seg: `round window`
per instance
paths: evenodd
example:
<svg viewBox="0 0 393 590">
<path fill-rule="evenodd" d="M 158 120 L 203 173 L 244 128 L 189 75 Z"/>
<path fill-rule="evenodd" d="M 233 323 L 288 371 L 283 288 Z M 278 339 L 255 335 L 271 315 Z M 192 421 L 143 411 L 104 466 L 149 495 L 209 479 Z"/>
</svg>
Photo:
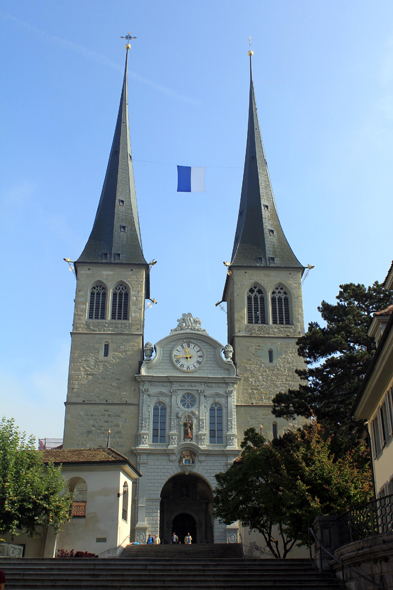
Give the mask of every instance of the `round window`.
<svg viewBox="0 0 393 590">
<path fill-rule="evenodd" d="M 189 409 L 194 407 L 196 403 L 196 398 L 193 394 L 189 393 L 186 393 L 181 397 L 180 402 L 181 406 L 186 409 Z"/>
</svg>

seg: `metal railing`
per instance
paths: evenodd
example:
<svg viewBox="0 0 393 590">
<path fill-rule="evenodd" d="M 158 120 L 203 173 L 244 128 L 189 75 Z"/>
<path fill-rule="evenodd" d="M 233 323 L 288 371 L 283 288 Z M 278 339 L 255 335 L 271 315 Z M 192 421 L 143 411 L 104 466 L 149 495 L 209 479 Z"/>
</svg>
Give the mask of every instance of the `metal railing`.
<svg viewBox="0 0 393 590">
<path fill-rule="evenodd" d="M 340 547 L 356 541 L 362 540 L 366 538 L 385 533 L 393 532 L 393 495 L 389 495 L 360 506 L 353 509 L 340 516 L 337 521 L 338 526 Z"/>
<path fill-rule="evenodd" d="M 341 565 L 341 586 L 344 590 L 346 586 L 346 576 L 345 571 L 346 569 L 365 580 L 376 588 L 378 588 L 381 590 L 385 590 L 384 583 L 379 584 L 370 579 L 359 572 L 353 568 L 347 565 L 341 560 L 337 558 L 328 550 L 324 547 L 320 541 L 316 536 L 312 528 L 310 527 L 308 528 L 309 536 L 310 560 L 316 560 L 317 544 L 319 548 L 319 569 L 322 576 L 323 572 L 323 551 L 332 559 Z M 315 555 L 313 559 L 312 555 L 312 545 L 313 543 L 312 538 L 315 543 Z"/>
</svg>

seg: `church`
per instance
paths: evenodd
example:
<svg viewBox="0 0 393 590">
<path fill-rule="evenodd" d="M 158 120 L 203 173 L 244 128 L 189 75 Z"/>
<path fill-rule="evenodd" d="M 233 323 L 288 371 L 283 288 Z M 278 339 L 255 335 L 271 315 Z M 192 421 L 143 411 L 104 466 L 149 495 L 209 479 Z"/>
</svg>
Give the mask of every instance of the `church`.
<svg viewBox="0 0 393 590">
<path fill-rule="evenodd" d="M 93 551 L 97 554 L 113 554 L 130 542 L 146 543 L 148 534 L 160 536 L 162 542 L 170 542 L 173 530 L 181 539 L 189 532 L 195 543 L 238 543 L 244 538 L 239 522 L 228 526 L 214 519 L 212 501 L 216 473 L 225 471 L 239 455 L 243 432 L 251 426 L 273 439 L 289 425 L 272 415 L 272 399 L 278 392 L 297 387 L 299 379 L 295 371 L 304 367 L 295 342 L 304 332 L 301 280 L 304 270 L 287 241 L 278 216 L 259 126 L 252 74 L 252 51 L 249 52 L 250 66 L 249 112 L 244 172 L 236 232 L 222 297 L 227 306 L 228 338 L 224 344 L 214 339 L 214 326 L 203 326 L 203 320 L 182 309 L 173 321 L 173 329 L 156 343 L 144 342 L 145 301 L 150 298 L 150 268 L 143 251 L 132 160 L 127 93 L 127 67 L 130 45 L 126 45 L 125 71 L 117 120 L 103 187 L 91 233 L 81 254 L 74 264 L 77 279 L 65 419 L 63 449 L 44 452 L 62 466 L 75 494 L 72 520 L 59 535 L 57 548 Z"/>
</svg>

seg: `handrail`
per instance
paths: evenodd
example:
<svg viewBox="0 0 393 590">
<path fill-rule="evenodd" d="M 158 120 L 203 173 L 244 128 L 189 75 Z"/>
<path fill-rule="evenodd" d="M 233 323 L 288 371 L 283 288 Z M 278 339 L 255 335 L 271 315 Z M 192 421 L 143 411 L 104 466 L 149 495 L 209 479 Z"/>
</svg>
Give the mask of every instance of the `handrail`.
<svg viewBox="0 0 393 590">
<path fill-rule="evenodd" d="M 124 548 L 123 543 L 128 539 L 130 539 L 130 535 L 127 535 L 120 544 L 116 547 L 111 548 L 103 551 L 96 555 L 99 557 L 105 553 L 109 553 L 110 551 L 117 550 L 118 552 L 117 556 L 116 556 L 117 558 L 121 551 L 119 550 L 120 546 L 123 551 Z"/>
<path fill-rule="evenodd" d="M 318 543 L 320 548 L 324 550 L 330 557 L 341 565 L 342 573 L 342 581 L 345 588 L 345 577 L 344 568 L 346 568 L 358 576 L 359 576 L 376 587 L 384 590 L 384 584 L 382 579 L 382 584 L 379 584 L 370 579 L 346 564 L 342 561 L 336 557 L 328 550 L 324 546 L 321 542 L 316 536 L 312 528 L 308 526 L 308 530 L 312 535 L 316 543 Z M 320 558 L 321 562 L 321 566 L 320 568 L 322 573 L 322 552 Z M 310 557 L 311 555 L 311 541 L 310 543 Z"/>
</svg>

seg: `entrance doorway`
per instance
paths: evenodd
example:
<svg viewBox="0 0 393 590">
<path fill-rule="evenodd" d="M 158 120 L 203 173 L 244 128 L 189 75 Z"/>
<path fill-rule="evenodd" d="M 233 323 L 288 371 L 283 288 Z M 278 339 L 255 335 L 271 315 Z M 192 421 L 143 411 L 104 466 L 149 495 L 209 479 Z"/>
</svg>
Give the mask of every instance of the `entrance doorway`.
<svg viewBox="0 0 393 590">
<path fill-rule="evenodd" d="M 194 544 L 198 542 L 197 535 L 197 531 L 196 522 L 193 516 L 189 514 L 185 513 L 181 513 L 174 518 L 172 522 L 172 532 L 174 531 L 178 537 L 180 541 L 183 545 L 185 536 L 189 533 L 192 538 L 192 543 Z"/>
<path fill-rule="evenodd" d="M 193 543 L 213 543 L 213 507 L 212 503 L 213 497 L 212 489 L 206 481 L 196 474 L 178 474 L 170 479 L 164 486 L 161 491 L 160 514 L 160 533 L 161 541 L 170 543 L 173 531 L 179 536 L 179 541 L 184 542 L 184 538 L 189 532 L 193 539 Z"/>
</svg>

